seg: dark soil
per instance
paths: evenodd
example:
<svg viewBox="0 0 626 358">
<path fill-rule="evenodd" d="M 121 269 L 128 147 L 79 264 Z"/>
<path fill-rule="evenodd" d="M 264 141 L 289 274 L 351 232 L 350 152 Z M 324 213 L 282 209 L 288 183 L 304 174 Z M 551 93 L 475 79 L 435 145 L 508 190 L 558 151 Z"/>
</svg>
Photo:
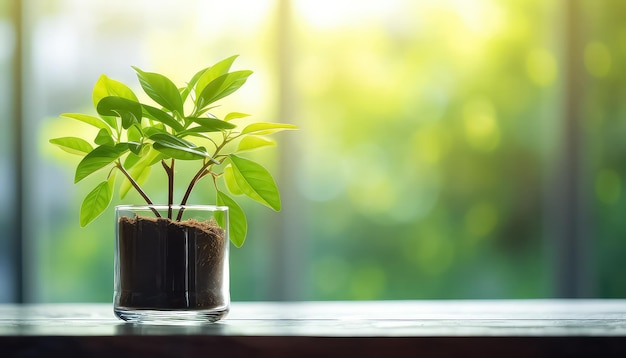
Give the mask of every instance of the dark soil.
<svg viewBox="0 0 626 358">
<path fill-rule="evenodd" d="M 129 308 L 152 309 L 209 309 L 226 305 L 222 292 L 224 276 L 225 242 L 224 231 L 213 222 L 201 222 L 194 220 L 178 222 L 163 218 L 123 217 L 119 221 L 119 306 Z"/>
</svg>

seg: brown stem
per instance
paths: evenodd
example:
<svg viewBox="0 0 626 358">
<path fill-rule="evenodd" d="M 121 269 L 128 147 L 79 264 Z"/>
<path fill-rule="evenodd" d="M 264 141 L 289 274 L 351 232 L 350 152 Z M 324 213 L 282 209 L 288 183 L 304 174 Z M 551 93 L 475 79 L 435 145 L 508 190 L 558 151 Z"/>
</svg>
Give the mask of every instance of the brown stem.
<svg viewBox="0 0 626 358">
<path fill-rule="evenodd" d="M 196 183 L 210 171 L 206 170 L 213 164 L 221 164 L 223 161 L 217 161 L 216 159 L 219 153 L 229 142 L 237 137 L 230 138 L 229 139 L 227 135 L 223 134 L 224 140 L 216 149 L 212 156 L 200 169 L 192 179 L 184 195 L 180 205 L 182 206 L 186 205 L 192 190 Z M 177 221 L 181 221 L 184 209 L 182 207 L 179 212 L 177 217 Z"/>
<path fill-rule="evenodd" d="M 129 181 L 131 184 L 149 205 L 154 205 L 153 203 L 147 195 L 139 186 L 135 180 L 132 177 L 125 169 L 122 164 L 118 161 L 116 166 L 124 175 Z M 156 217 L 160 218 L 161 216 L 155 208 L 151 207 L 150 209 L 152 210 Z"/>
<path fill-rule="evenodd" d="M 163 159 L 161 163 L 167 174 L 168 178 L 168 218 L 172 220 L 172 210 L 174 190 L 174 164 L 175 162 L 173 158 L 171 160 L 171 164 L 172 165 L 168 166 Z"/>
<path fill-rule="evenodd" d="M 196 174 L 192 179 L 181 201 L 181 206 L 182 206 L 186 205 L 193 188 L 198 181 L 205 175 L 206 175 L 207 169 L 212 163 L 211 162 L 207 162 Z M 183 210 L 185 209 L 181 208 L 179 212 L 177 217 L 177 221 L 180 221 L 182 218 Z"/>
</svg>

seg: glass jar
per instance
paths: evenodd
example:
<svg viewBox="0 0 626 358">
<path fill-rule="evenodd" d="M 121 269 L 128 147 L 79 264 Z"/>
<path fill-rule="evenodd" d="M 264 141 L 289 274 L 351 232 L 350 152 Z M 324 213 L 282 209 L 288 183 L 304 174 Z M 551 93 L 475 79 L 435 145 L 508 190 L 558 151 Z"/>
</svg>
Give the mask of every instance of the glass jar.
<svg viewBox="0 0 626 358">
<path fill-rule="evenodd" d="M 115 208 L 116 228 L 114 279 L 114 313 L 122 320 L 137 323 L 192 323 L 214 322 L 227 315 L 230 305 L 229 282 L 229 261 L 228 208 L 221 206 L 196 206 L 122 205 Z"/>
</svg>

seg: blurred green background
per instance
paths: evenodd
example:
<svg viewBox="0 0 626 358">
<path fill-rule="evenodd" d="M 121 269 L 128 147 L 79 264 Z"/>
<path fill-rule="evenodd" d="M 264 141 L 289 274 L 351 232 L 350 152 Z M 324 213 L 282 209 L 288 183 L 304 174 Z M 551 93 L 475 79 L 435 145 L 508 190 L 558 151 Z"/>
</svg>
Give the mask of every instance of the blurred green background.
<svg viewBox="0 0 626 358">
<path fill-rule="evenodd" d="M 251 230 L 244 248 L 231 250 L 231 295 L 233 300 L 294 300 L 589 297 L 626 297 L 624 256 L 626 252 L 625 197 L 622 192 L 626 167 L 626 22 L 626 2 L 617 0 L 583 1 L 512 1 L 308 0 L 221 1 L 23 0 L 22 55 L 15 57 L 16 20 L 12 8 L 18 1 L 0 3 L 0 115 L 8 121 L 16 106 L 23 108 L 23 146 L 16 149 L 10 130 L 0 132 L 0 194 L 5 202 L 16 200 L 11 179 L 17 153 L 24 157 L 23 225 L 25 301 L 41 302 L 111 301 L 113 271 L 113 208 L 84 229 L 77 224 L 80 202 L 96 181 L 72 185 L 76 159 L 48 144 L 47 139 L 86 129 L 57 116 L 64 112 L 91 112 L 91 89 L 101 72 L 141 90 L 130 65 L 166 74 L 180 84 L 201 68 L 233 54 L 241 55 L 234 67 L 256 72 L 245 86 L 222 105 L 227 109 L 250 113 L 258 120 L 294 123 L 302 129 L 278 136 L 279 146 L 257 155 L 275 175 L 283 197 L 283 212 L 272 213 L 254 203 L 244 202 Z M 10 301 L 13 281 L 10 234 L 2 237 L 2 300 Z M 572 218 L 558 193 L 564 178 L 577 177 L 573 190 L 564 194 L 576 197 Z M 16 58 L 22 59 L 24 91 L 17 94 L 11 80 Z M 165 199 L 163 175 L 154 175 L 146 187 L 153 197 Z M 207 191 L 197 190 L 193 203 L 212 203 L 211 186 L 205 182 Z M 4 207 L 0 217 L 3 232 L 10 232 L 9 208 Z M 140 203 L 140 197 L 129 195 L 124 203 Z M 576 227 L 573 238 L 558 229 Z M 564 155 L 576 164 L 562 166 Z"/>
</svg>

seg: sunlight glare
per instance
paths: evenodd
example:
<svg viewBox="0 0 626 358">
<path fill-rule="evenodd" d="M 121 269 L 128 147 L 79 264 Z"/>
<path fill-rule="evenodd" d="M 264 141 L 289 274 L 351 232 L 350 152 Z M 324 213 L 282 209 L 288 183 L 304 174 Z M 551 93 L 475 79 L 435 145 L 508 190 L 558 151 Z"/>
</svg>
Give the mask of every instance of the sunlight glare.
<svg viewBox="0 0 626 358">
<path fill-rule="evenodd" d="M 362 22 L 374 18 L 386 17 L 394 12 L 403 1 L 401 0 L 387 0 L 383 1 L 377 0 L 345 0 L 341 1 L 331 0 L 320 0 L 316 1 L 302 0 L 294 0 L 294 7 L 298 17 L 302 19 L 312 27 L 323 29 L 329 29 L 351 25 L 356 22 Z"/>
</svg>

